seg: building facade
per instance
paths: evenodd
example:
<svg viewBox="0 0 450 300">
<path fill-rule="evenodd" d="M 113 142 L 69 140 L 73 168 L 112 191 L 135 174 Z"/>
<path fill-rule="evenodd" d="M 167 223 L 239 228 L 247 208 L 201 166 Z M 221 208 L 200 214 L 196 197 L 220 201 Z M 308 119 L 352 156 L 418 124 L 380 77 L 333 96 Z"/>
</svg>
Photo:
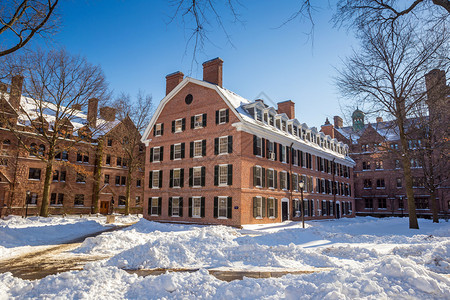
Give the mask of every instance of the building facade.
<svg viewBox="0 0 450 300">
<path fill-rule="evenodd" d="M 68 122 L 63 131 L 64 141 L 57 152 L 53 166 L 53 175 L 50 189 L 49 214 L 88 214 L 94 211 L 94 203 L 97 202 L 100 213 L 123 212 L 128 172 L 127 159 L 117 132 L 137 130 L 128 120 L 121 121 L 115 120 L 115 110 L 110 107 L 102 107 L 98 112 L 98 100 L 90 99 L 87 114 L 74 107 L 76 118 Z M 27 97 L 21 95 L 22 77 L 13 77 L 8 93 L 8 85 L 0 83 L 0 106 L 1 110 L 0 139 L 0 214 L 34 215 L 39 213 L 42 199 L 46 163 L 38 157 L 45 156 L 48 147 L 40 136 L 45 133 L 52 134 L 51 111 L 44 119 L 41 130 L 36 131 L 36 126 L 30 126 L 29 121 L 24 115 L 30 116 L 36 109 L 36 102 Z M 132 173 L 131 213 L 142 213 L 142 208 L 144 172 L 143 168 Z M 135 155 L 143 161 L 145 147 L 141 146 Z M 13 132 L 5 123 L 6 121 L 14 127 Z M 96 125 L 99 131 L 91 127 Z M 37 122 L 37 119 L 30 122 Z"/>
<path fill-rule="evenodd" d="M 203 80 L 186 77 L 180 71 L 166 76 L 166 96 L 159 105 L 142 139 L 146 147 L 145 197 L 144 217 L 150 220 L 196 223 L 233 225 L 272 223 L 288 220 L 299 220 L 302 212 L 307 219 L 354 217 L 353 180 L 353 162 L 348 155 L 348 146 L 298 121 L 295 117 L 294 103 L 290 101 L 279 102 L 277 109 L 270 107 L 262 100 L 250 101 L 222 87 L 222 71 L 223 61 L 219 58 L 203 63 Z M 303 212 L 301 202 L 302 194 L 298 183 L 303 180 L 304 184 L 303 195 Z"/>
<path fill-rule="evenodd" d="M 400 216 L 408 214 L 408 208 L 403 171 L 399 154 L 400 144 L 397 125 L 394 121 L 385 121 L 379 116 L 375 124 L 365 123 L 365 114 L 357 108 L 352 115 L 352 126 L 343 126 L 342 118 L 334 116 L 334 125 L 327 121 L 322 127 L 322 131 L 350 144 L 350 156 L 356 163 L 354 170 L 355 198 L 356 215 L 391 216 Z M 447 215 L 450 211 L 450 182 L 448 174 L 449 127 L 449 102 L 450 88 L 447 84 L 444 71 L 434 70 L 426 75 L 427 85 L 427 90 L 431 92 L 433 85 L 439 93 L 428 93 L 427 101 L 429 113 L 426 118 L 428 126 L 434 127 L 435 137 L 439 142 L 433 144 L 441 148 L 439 156 L 436 160 L 441 167 L 435 165 L 436 190 L 438 213 L 441 217 Z M 409 136 L 408 150 L 411 155 L 411 168 L 413 179 L 413 188 L 417 215 L 423 217 L 432 216 L 430 192 L 425 183 L 426 172 L 423 157 L 426 146 L 423 137 L 411 130 Z M 408 124 L 409 128 L 423 126 L 418 119 L 409 119 Z"/>
</svg>

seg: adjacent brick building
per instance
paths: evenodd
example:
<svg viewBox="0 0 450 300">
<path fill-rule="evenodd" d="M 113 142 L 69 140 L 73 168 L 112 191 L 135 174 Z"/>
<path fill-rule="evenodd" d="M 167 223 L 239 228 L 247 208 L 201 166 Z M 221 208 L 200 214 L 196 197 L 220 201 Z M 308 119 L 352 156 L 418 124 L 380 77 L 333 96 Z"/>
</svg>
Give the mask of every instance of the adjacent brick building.
<svg viewBox="0 0 450 300">
<path fill-rule="evenodd" d="M 219 58 L 203 63 L 203 80 L 186 77 L 180 71 L 166 76 L 166 97 L 162 99 L 141 140 L 146 144 L 145 200 L 144 215 L 146 219 L 163 221 L 222 224 L 235 226 L 286 221 L 299 219 L 302 213 L 300 207 L 301 193 L 298 182 L 304 180 L 304 212 L 306 219 L 316 219 L 354 216 L 353 179 L 353 161 L 348 155 L 348 146 L 330 136 L 299 122 L 295 117 L 294 103 L 290 101 L 278 102 L 278 108 L 269 107 L 263 100 L 250 101 L 222 87 L 222 71 L 223 61 Z"/>
<path fill-rule="evenodd" d="M 77 106 L 73 108 L 76 112 L 76 118 L 68 122 L 63 134 L 68 145 L 56 155 L 53 171 L 53 180 L 51 184 L 49 214 L 78 213 L 82 214 L 91 213 L 96 200 L 101 213 L 112 212 L 112 203 L 118 213 L 124 210 L 125 186 L 128 171 L 126 156 L 121 143 L 117 138 L 117 132 L 136 130 L 130 119 L 119 121 L 115 119 L 115 110 L 110 107 L 101 107 L 98 115 L 98 100 L 90 99 L 87 112 L 81 112 Z M 46 151 L 46 145 L 38 137 L 42 132 L 37 132 L 34 127 L 29 126 L 29 118 L 24 117 L 25 112 L 31 114 L 36 108 L 36 102 L 21 95 L 22 78 L 17 76 L 13 78 L 9 92 L 7 84 L 0 84 L 0 113 L 2 117 L 0 127 L 0 215 L 15 214 L 35 214 L 39 213 L 42 198 L 45 169 L 45 163 L 36 156 Z M 134 172 L 130 205 L 132 213 L 142 213 L 143 185 L 144 173 L 142 169 Z M 43 131 L 51 131 L 51 108 L 42 127 Z M 4 126 L 6 121 L 14 125 L 21 139 Z M 145 154 L 143 145 L 135 153 L 142 160 Z M 31 151 L 27 151 L 21 145 L 19 140 L 26 144 Z M 74 141 L 78 141 L 74 146 L 70 146 Z M 92 136 L 88 132 L 96 132 Z M 100 130 L 94 130 L 93 126 Z"/>
<path fill-rule="evenodd" d="M 356 214 L 361 215 L 386 216 L 395 215 L 399 216 L 408 214 L 406 193 L 401 158 L 397 155 L 400 144 L 397 125 L 394 121 L 385 121 L 379 116 L 374 124 L 365 123 L 365 114 L 357 108 L 352 115 L 352 126 L 343 126 L 342 118 L 335 116 L 333 126 L 327 119 L 326 124 L 322 126 L 322 131 L 350 144 L 350 156 L 356 163 L 354 171 Z M 448 161 L 450 119 L 449 114 L 450 89 L 447 85 L 444 71 L 434 70 L 426 75 L 428 95 L 427 101 L 429 113 L 426 117 L 430 126 L 435 130 L 436 136 L 442 143 L 437 143 L 440 147 L 444 147 L 442 159 Z M 424 217 L 431 216 L 430 194 L 425 184 L 422 155 L 424 146 L 423 137 L 415 135 L 413 130 L 409 130 L 409 150 L 411 154 L 411 164 L 413 180 L 413 186 L 417 215 Z M 448 169 L 438 171 L 435 181 L 440 183 L 437 192 L 438 213 L 442 216 L 447 215 L 450 211 L 450 184 Z M 419 125 L 420 119 L 408 119 L 409 128 Z M 433 86 L 440 93 L 430 93 Z"/>
</svg>

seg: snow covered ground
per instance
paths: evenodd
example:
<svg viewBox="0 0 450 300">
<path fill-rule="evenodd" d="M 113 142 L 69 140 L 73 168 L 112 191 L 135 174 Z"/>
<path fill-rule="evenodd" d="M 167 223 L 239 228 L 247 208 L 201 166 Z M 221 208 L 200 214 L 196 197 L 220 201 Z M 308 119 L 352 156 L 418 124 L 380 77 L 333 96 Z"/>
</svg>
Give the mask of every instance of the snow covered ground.
<svg viewBox="0 0 450 300">
<path fill-rule="evenodd" d="M 49 276 L 41 280 L 29 281 L 16 278 L 9 273 L 0 274 L 0 299 L 49 298 L 94 299 L 152 299 L 156 298 L 185 299 L 203 298 L 208 299 L 282 299 L 385 299 L 389 298 L 410 299 L 450 299 L 450 223 L 433 224 L 430 220 L 419 220 L 420 230 L 408 230 L 408 219 L 392 218 L 378 219 L 367 217 L 362 218 L 307 222 L 307 228 L 303 229 L 300 223 L 289 222 L 280 224 L 262 226 L 252 225 L 241 230 L 222 226 L 195 226 L 172 224 L 162 224 L 143 220 L 124 230 L 105 233 L 87 240 L 74 252 L 89 255 L 110 255 L 109 259 L 87 264 L 83 271 L 75 271 Z M 208 273 L 207 269 L 250 270 L 311 270 L 324 267 L 330 268 L 330 271 L 298 275 L 287 275 L 280 278 L 257 279 L 247 278 L 230 282 L 220 281 Z M 166 273 L 162 275 L 141 277 L 126 272 L 121 269 L 148 269 L 153 268 L 199 268 L 197 272 Z M 5 227 L 12 226 L 10 219 L 0 224 L 0 238 Z M 17 245 L 25 242 L 12 239 L 9 243 Z"/>
</svg>

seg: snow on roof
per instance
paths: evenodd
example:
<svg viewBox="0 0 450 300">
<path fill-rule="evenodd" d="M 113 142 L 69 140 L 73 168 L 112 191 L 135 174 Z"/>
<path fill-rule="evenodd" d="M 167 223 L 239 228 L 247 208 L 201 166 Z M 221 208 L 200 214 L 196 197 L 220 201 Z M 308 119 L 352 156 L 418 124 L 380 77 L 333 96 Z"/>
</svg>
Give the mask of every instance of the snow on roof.
<svg viewBox="0 0 450 300">
<path fill-rule="evenodd" d="M 357 143 L 359 139 L 368 127 L 370 126 L 379 134 L 388 141 L 392 141 L 399 140 L 399 133 L 397 125 L 394 121 L 383 121 L 385 122 L 380 122 L 372 124 L 370 123 L 364 125 L 363 129 L 356 131 L 354 130 L 353 126 L 349 126 L 340 128 L 336 128 L 336 130 L 348 139 L 352 141 L 352 143 Z"/>
</svg>

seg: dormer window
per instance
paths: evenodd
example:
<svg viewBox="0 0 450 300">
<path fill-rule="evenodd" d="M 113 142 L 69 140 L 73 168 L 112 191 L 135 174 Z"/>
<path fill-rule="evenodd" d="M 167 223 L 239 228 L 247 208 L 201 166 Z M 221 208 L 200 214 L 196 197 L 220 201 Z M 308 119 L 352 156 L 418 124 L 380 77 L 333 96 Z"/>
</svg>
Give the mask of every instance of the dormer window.
<svg viewBox="0 0 450 300">
<path fill-rule="evenodd" d="M 279 129 L 281 128 L 281 123 L 280 119 L 277 119 L 275 123 L 276 124 L 276 128 Z"/>
<path fill-rule="evenodd" d="M 291 134 L 293 134 L 292 129 L 292 125 L 288 125 L 288 132 Z"/>
<path fill-rule="evenodd" d="M 269 114 L 269 125 L 274 126 L 274 116 Z"/>
<path fill-rule="evenodd" d="M 293 135 L 298 136 L 298 130 L 297 126 L 294 125 L 293 128 Z"/>
<path fill-rule="evenodd" d="M 268 113 L 264 113 L 264 121 L 267 125 L 268 121 Z"/>
<path fill-rule="evenodd" d="M 261 121 L 262 123 L 263 118 L 263 114 L 261 109 L 256 108 L 255 111 L 255 117 L 257 121 Z"/>
<path fill-rule="evenodd" d="M 286 121 L 282 121 L 281 123 L 282 127 L 281 129 L 284 131 L 286 131 Z"/>
</svg>

